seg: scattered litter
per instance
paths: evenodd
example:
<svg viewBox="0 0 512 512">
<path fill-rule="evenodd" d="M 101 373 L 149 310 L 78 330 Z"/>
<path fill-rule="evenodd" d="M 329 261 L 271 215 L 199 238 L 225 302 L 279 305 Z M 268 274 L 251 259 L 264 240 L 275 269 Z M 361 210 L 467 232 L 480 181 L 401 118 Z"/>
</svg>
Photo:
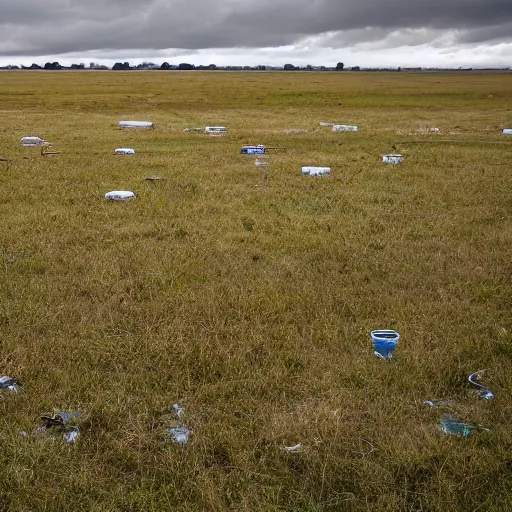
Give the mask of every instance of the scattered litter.
<svg viewBox="0 0 512 512">
<path fill-rule="evenodd" d="M 174 442 L 175 442 L 181 446 L 184 446 L 188 442 L 190 434 L 190 432 L 187 428 L 183 427 L 177 427 L 179 428 L 175 428 L 169 429 L 169 432 Z"/>
<path fill-rule="evenodd" d="M 455 416 L 449 415 L 442 415 L 440 422 L 439 429 L 446 434 L 455 435 L 464 437 L 468 437 L 470 434 L 473 427 L 469 424 L 461 422 L 461 420 Z"/>
<path fill-rule="evenodd" d="M 293 446 L 284 446 L 284 450 L 289 453 L 297 453 L 301 450 L 302 446 L 300 443 Z"/>
<path fill-rule="evenodd" d="M 241 154 L 251 155 L 256 154 L 256 155 L 265 154 L 265 146 L 261 145 L 256 145 L 258 146 L 243 146 L 241 150 Z"/>
<path fill-rule="evenodd" d="M 166 179 L 158 176 L 150 176 L 145 178 L 145 181 L 163 181 Z"/>
<path fill-rule="evenodd" d="M 452 405 L 452 401 L 448 400 L 427 400 L 423 402 L 423 403 L 433 408 L 448 406 Z"/>
<path fill-rule="evenodd" d="M 258 158 L 256 158 L 255 162 L 255 166 L 260 167 L 269 166 L 269 162 L 264 160 L 262 160 Z"/>
<path fill-rule="evenodd" d="M 105 199 L 108 200 L 128 200 L 136 197 L 136 195 L 131 191 L 112 191 L 105 194 Z"/>
<path fill-rule="evenodd" d="M 17 393 L 19 392 L 21 388 L 21 384 L 18 380 L 11 378 L 7 376 L 4 376 L 0 377 L 0 389 L 5 389 L 12 393 Z"/>
<path fill-rule="evenodd" d="M 22 431 L 19 433 L 21 437 L 23 437 L 28 438 L 29 436 L 27 432 L 26 431 Z"/>
<path fill-rule="evenodd" d="M 296 135 L 301 134 L 308 133 L 308 130 L 304 129 L 287 129 L 289 130 L 284 130 L 284 134 L 289 135 Z"/>
<path fill-rule="evenodd" d="M 358 127 L 357 126 L 349 125 L 333 125 L 332 127 L 332 131 L 335 132 L 342 132 L 349 131 L 356 132 L 358 131 Z"/>
<path fill-rule="evenodd" d="M 302 169 L 302 174 L 306 175 L 315 176 L 329 176 L 331 169 L 330 167 L 319 167 L 303 166 Z"/>
<path fill-rule="evenodd" d="M 27 137 L 22 137 L 20 141 L 21 146 L 26 147 L 45 146 L 49 146 L 53 144 L 38 137 L 30 136 L 25 136 Z"/>
<path fill-rule="evenodd" d="M 80 411 L 73 411 L 68 413 L 60 410 L 55 410 L 53 416 L 42 416 L 41 419 L 44 423 L 43 427 L 46 429 L 53 427 L 66 427 L 70 420 L 74 419 L 80 415 Z"/>
<path fill-rule="evenodd" d="M 440 131 L 440 129 L 436 127 L 422 127 L 418 128 L 417 132 L 422 133 L 439 133 Z"/>
<path fill-rule="evenodd" d="M 481 370 L 471 374 L 468 378 L 469 382 L 478 387 L 479 388 L 476 392 L 477 396 L 485 400 L 490 400 L 494 398 L 494 394 L 485 386 L 475 381 L 475 380 L 479 379 L 481 374 L 488 370 Z"/>
<path fill-rule="evenodd" d="M 115 151 L 116 154 L 135 154 L 135 150 L 132 148 L 116 148 Z"/>
<path fill-rule="evenodd" d="M 179 420 L 181 421 L 183 417 L 184 411 L 176 402 L 172 407 L 176 414 Z"/>
<path fill-rule="evenodd" d="M 505 130 L 504 128 L 502 133 L 505 135 L 512 135 L 512 128 L 506 128 Z"/>
<path fill-rule="evenodd" d="M 154 128 L 154 124 L 152 122 L 146 121 L 119 121 L 119 127 L 124 128 Z"/>
<path fill-rule="evenodd" d="M 331 127 L 335 125 L 336 123 L 325 122 L 321 122 L 320 121 L 319 126 L 326 127 Z"/>
<path fill-rule="evenodd" d="M 206 126 L 204 130 L 205 133 L 210 135 L 213 136 L 223 136 L 227 135 L 227 128 L 223 126 Z"/>
<path fill-rule="evenodd" d="M 77 440 L 79 436 L 79 429 L 76 427 L 74 427 L 67 432 L 66 432 L 64 436 L 67 444 L 74 444 Z"/>
<path fill-rule="evenodd" d="M 74 444 L 77 440 L 79 436 L 79 431 L 78 426 L 68 425 L 69 422 L 81 414 L 79 411 L 66 412 L 57 410 L 55 410 L 53 416 L 41 416 L 41 420 L 44 424 L 35 430 L 35 434 L 41 434 L 47 432 L 47 431 L 63 433 L 64 440 L 68 444 Z M 19 433 L 24 437 L 29 437 L 26 432 Z"/>
<path fill-rule="evenodd" d="M 387 155 L 383 155 L 382 159 L 383 163 L 396 165 L 401 163 L 404 159 L 402 155 L 400 154 L 389 154 Z"/>
<path fill-rule="evenodd" d="M 383 359 L 388 360 L 392 358 L 395 349 L 400 337 L 399 333 L 393 330 L 382 329 L 380 330 L 375 330 L 371 332 L 371 336 L 374 346 L 374 355 Z"/>
</svg>

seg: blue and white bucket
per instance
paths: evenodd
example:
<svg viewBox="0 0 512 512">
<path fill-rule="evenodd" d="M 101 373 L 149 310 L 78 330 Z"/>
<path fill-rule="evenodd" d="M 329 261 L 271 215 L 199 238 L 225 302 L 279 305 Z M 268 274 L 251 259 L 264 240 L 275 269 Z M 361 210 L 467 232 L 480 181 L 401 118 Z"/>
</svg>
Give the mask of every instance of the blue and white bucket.
<svg viewBox="0 0 512 512">
<path fill-rule="evenodd" d="M 385 360 L 388 360 L 392 358 L 395 349 L 400 337 L 399 333 L 393 330 L 382 329 L 380 330 L 375 330 L 371 332 L 371 337 L 373 342 L 374 348 L 374 354 L 379 357 Z"/>
</svg>

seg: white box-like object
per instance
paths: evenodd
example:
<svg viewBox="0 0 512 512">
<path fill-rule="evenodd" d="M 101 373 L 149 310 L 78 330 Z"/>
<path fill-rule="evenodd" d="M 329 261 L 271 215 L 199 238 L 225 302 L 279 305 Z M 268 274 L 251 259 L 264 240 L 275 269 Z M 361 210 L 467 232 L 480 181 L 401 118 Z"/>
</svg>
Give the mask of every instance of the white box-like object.
<svg viewBox="0 0 512 512">
<path fill-rule="evenodd" d="M 134 193 L 131 191 L 112 191 L 105 194 L 105 199 L 108 200 L 127 200 L 132 199 L 136 197 Z"/>
<path fill-rule="evenodd" d="M 332 131 L 335 132 L 344 132 L 348 131 L 351 132 L 355 132 L 359 131 L 357 126 L 349 125 L 333 125 L 332 127 Z"/>
<path fill-rule="evenodd" d="M 396 165 L 401 163 L 404 159 L 402 155 L 400 154 L 390 154 L 388 155 L 383 155 L 382 159 L 383 163 Z"/>
</svg>

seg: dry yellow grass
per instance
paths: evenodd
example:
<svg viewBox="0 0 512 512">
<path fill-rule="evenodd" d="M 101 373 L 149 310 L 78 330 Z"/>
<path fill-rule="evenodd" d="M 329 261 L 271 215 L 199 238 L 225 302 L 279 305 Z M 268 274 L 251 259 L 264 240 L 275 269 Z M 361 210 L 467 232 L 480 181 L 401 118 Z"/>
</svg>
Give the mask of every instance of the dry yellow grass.
<svg viewBox="0 0 512 512">
<path fill-rule="evenodd" d="M 337 73 L 19 72 L 0 73 L 0 154 L 11 162 L 0 162 L 1 241 L 0 252 L 0 373 L 21 379 L 25 392 L 20 395 L 0 394 L 0 512 L 37 511 L 361 510 L 512 511 L 511 358 L 511 145 L 486 143 L 511 141 L 499 133 L 511 125 L 512 78 L 510 74 L 391 74 Z M 81 409 L 81 437 L 72 448 L 52 438 L 18 435 L 39 426 L 39 416 L 54 409 Z M 491 429 L 463 439 L 444 436 L 437 428 L 441 411 L 428 409 L 422 401 L 435 398 L 451 398 L 460 417 Z M 394 328 L 402 334 L 395 360 L 387 364 L 372 355 L 369 332 L 376 328 Z M 193 436 L 183 450 L 169 440 L 165 429 L 175 426 L 171 405 L 181 404 Z M 238 153 L 243 144 L 264 144 L 286 148 L 270 155 L 271 167 L 262 170 Z M 487 380 L 497 399 L 484 403 L 473 397 L 467 375 L 488 367 Z M 39 135 L 64 153 L 45 157 L 17 143 L 25 135 Z M 227 124 L 229 137 L 217 138 L 182 133 L 183 127 Z M 156 130 L 126 132 L 116 127 L 120 119 L 153 120 Z M 317 179 L 300 175 L 301 165 L 331 165 L 331 178 Z M 319 120 L 359 125 L 359 133 L 333 133 L 327 128 L 317 130 Z M 134 190 L 138 199 L 125 203 L 105 202 L 104 193 L 116 189 Z M 399 150 L 406 158 L 401 166 L 383 166 L 380 155 Z M 478 142 L 407 144 L 397 142 L 448 138 Z M 115 147 L 135 147 L 137 155 L 113 155 Z M 283 445 L 303 444 L 301 454 L 285 454 Z M 416 133 L 423 126 L 441 128 L 439 136 Z M 153 174 L 166 178 L 161 183 L 143 181 Z M 307 134 L 285 135 L 288 129 L 307 129 Z"/>
</svg>

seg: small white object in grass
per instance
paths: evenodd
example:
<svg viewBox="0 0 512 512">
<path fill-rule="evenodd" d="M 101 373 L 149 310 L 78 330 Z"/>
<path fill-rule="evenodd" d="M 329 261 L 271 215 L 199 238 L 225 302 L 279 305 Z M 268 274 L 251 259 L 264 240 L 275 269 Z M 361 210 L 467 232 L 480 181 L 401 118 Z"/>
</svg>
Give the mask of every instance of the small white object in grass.
<svg viewBox="0 0 512 512">
<path fill-rule="evenodd" d="M 190 434 L 190 432 L 187 428 L 181 427 L 177 427 L 179 428 L 173 428 L 169 430 L 169 432 L 174 442 L 175 442 L 181 446 L 184 446 L 188 442 Z"/>
<path fill-rule="evenodd" d="M 307 166 L 303 166 L 302 169 L 302 174 L 306 175 L 315 176 L 327 176 L 330 174 L 331 168 L 329 167 L 321 167 Z"/>
<path fill-rule="evenodd" d="M 259 167 L 264 166 L 269 166 L 269 162 L 262 160 L 258 158 L 256 158 L 255 162 L 255 166 Z"/>
<path fill-rule="evenodd" d="M 404 159 L 402 155 L 400 154 L 390 154 L 388 155 L 383 155 L 382 159 L 383 163 L 396 165 L 401 163 Z"/>
<path fill-rule="evenodd" d="M 112 191 L 105 194 L 105 199 L 108 200 L 127 200 L 135 198 L 137 196 L 131 191 Z"/>
<path fill-rule="evenodd" d="M 285 446 L 284 449 L 286 451 L 289 453 L 298 453 L 301 449 L 302 446 L 299 442 L 299 444 L 292 446 Z"/>
<path fill-rule="evenodd" d="M 320 126 L 324 127 L 333 126 L 335 125 L 335 123 L 325 122 L 320 122 L 319 125 Z"/>
<path fill-rule="evenodd" d="M 179 420 L 181 420 L 183 417 L 184 411 L 182 407 L 180 407 L 178 403 L 174 403 L 176 404 L 173 404 L 173 409 L 175 412 Z"/>
<path fill-rule="evenodd" d="M 126 128 L 153 128 L 154 126 L 155 125 L 151 122 L 147 121 L 119 121 L 119 127 Z"/>
<path fill-rule="evenodd" d="M 79 432 L 78 428 L 73 428 L 73 429 L 65 433 L 64 437 L 67 444 L 74 444 L 77 440 L 79 436 Z"/>
<path fill-rule="evenodd" d="M 512 128 L 505 128 L 502 133 L 505 135 L 512 135 Z"/>
<path fill-rule="evenodd" d="M 15 379 L 11 378 L 7 376 L 4 376 L 0 377 L 0 389 L 5 389 L 12 393 L 18 393 L 20 389 L 20 386 L 19 382 Z"/>
<path fill-rule="evenodd" d="M 135 154 L 135 150 L 132 148 L 116 148 L 115 151 L 116 154 Z"/>
<path fill-rule="evenodd" d="M 52 144 L 44 140 L 39 137 L 29 136 L 25 136 L 27 137 L 22 137 L 20 141 L 21 146 L 28 147 L 44 146 L 48 146 L 52 145 Z"/>
<path fill-rule="evenodd" d="M 206 126 L 205 128 L 205 132 L 207 133 L 218 132 L 227 132 L 227 127 L 223 126 Z"/>
<path fill-rule="evenodd" d="M 349 125 L 333 125 L 332 127 L 332 131 L 335 132 L 346 132 L 344 131 L 356 132 L 358 131 L 358 127 L 357 126 Z"/>
</svg>

